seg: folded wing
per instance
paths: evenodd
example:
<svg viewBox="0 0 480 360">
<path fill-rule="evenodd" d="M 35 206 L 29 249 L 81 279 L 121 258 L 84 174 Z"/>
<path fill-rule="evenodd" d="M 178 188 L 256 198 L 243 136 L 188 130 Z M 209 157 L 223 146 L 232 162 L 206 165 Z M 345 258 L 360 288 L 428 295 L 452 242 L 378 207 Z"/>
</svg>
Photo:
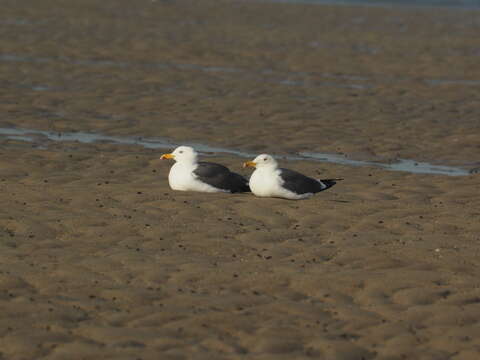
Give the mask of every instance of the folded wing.
<svg viewBox="0 0 480 360">
<path fill-rule="evenodd" d="M 199 162 L 197 168 L 193 172 L 196 177 L 201 181 L 210 185 L 216 188 L 228 191 L 232 193 L 243 192 L 249 192 L 248 180 L 239 174 L 232 172 L 226 167 L 220 164 L 208 162 Z"/>
<path fill-rule="evenodd" d="M 332 179 L 318 180 L 314 179 L 292 170 L 286 169 L 281 168 L 279 175 L 283 182 L 282 187 L 299 195 L 309 193 L 316 193 L 327 189 L 331 187 L 336 184 L 336 179 Z"/>
</svg>

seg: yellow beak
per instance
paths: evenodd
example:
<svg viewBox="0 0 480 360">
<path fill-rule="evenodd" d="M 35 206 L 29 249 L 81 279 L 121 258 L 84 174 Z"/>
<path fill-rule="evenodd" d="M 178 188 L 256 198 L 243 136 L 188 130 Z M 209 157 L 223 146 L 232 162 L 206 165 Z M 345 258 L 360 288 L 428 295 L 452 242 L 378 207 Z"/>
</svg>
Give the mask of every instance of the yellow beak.
<svg viewBox="0 0 480 360">
<path fill-rule="evenodd" d="M 243 163 L 243 167 L 256 167 L 256 163 L 252 161 L 248 161 Z"/>
<path fill-rule="evenodd" d="M 174 159 L 174 155 L 170 153 L 166 154 L 164 154 L 159 158 L 163 160 L 164 159 Z"/>
</svg>

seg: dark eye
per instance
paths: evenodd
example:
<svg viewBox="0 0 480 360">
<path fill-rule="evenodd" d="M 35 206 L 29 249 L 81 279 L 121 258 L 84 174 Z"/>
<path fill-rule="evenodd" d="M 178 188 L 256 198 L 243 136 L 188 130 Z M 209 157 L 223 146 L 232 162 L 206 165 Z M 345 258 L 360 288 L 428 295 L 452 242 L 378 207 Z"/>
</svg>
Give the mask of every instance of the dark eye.
<svg viewBox="0 0 480 360">
<path fill-rule="evenodd" d="M 267 158 L 263 158 L 264 161 L 267 161 Z"/>
<path fill-rule="evenodd" d="M 183 153 L 183 151 L 179 151 L 179 153 Z"/>
</svg>

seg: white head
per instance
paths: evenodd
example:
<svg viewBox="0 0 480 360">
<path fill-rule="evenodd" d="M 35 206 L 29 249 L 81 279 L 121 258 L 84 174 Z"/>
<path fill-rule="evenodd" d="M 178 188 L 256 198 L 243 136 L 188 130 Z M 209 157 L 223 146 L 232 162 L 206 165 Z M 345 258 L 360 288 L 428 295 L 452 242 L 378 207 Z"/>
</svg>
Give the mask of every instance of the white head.
<svg viewBox="0 0 480 360">
<path fill-rule="evenodd" d="M 192 147 L 186 146 L 179 146 L 171 153 L 167 154 L 163 154 L 160 159 L 172 159 L 176 161 L 177 162 L 181 162 L 196 163 L 198 154 Z"/>
<path fill-rule="evenodd" d="M 277 168 L 278 164 L 274 158 L 270 155 L 266 154 L 261 154 L 256 157 L 253 161 L 248 161 L 243 164 L 244 168 L 245 167 L 266 168 L 269 167 L 274 169 Z"/>
</svg>

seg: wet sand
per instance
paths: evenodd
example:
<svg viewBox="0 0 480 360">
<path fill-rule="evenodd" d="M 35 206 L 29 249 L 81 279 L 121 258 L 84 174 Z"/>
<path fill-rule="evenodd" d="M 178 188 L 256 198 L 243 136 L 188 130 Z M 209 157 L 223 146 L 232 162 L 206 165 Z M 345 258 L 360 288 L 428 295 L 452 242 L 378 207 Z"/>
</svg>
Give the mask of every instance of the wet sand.
<svg viewBox="0 0 480 360">
<path fill-rule="evenodd" d="M 143 1 L 135 5 L 125 1 L 87 1 L 66 7 L 63 1 L 48 0 L 39 4 L 28 0 L 21 9 L 14 1 L 6 2 L 3 25 L 2 58 L 0 72 L 3 82 L 2 111 L 9 115 L 1 121 L 14 126 L 63 131 L 96 131 L 119 135 L 151 135 L 190 140 L 243 149 L 284 153 L 297 151 L 342 152 L 355 157 L 434 159 L 452 164 L 478 162 L 478 111 L 480 95 L 480 67 L 477 37 L 480 26 L 478 11 L 422 9 L 418 10 L 260 3 L 233 1 L 154 1 Z"/>
<path fill-rule="evenodd" d="M 0 359 L 304 359 L 477 359 L 480 351 L 478 320 L 480 309 L 478 257 L 480 203 L 478 175 L 456 177 L 412 174 L 305 161 L 283 162 L 283 166 L 321 177 L 343 177 L 347 180 L 305 202 L 255 198 L 250 194 L 234 195 L 173 192 L 165 181 L 170 164 L 159 160 L 160 151 L 110 144 L 48 143 L 41 149 L 19 140 L 0 139 L 0 153 Z M 0 125 L 59 131 L 89 131 L 115 135 L 159 136 L 257 152 L 295 153 L 301 151 L 344 153 L 353 158 L 380 159 L 410 158 L 455 165 L 478 166 L 478 133 L 480 65 L 476 51 L 480 17 L 478 12 L 268 4 L 226 1 L 163 1 L 130 3 L 125 1 L 66 3 L 61 1 L 23 2 L 6 1 L 0 19 L 2 33 Z M 245 174 L 238 157 L 218 155 L 210 158 Z"/>
</svg>

